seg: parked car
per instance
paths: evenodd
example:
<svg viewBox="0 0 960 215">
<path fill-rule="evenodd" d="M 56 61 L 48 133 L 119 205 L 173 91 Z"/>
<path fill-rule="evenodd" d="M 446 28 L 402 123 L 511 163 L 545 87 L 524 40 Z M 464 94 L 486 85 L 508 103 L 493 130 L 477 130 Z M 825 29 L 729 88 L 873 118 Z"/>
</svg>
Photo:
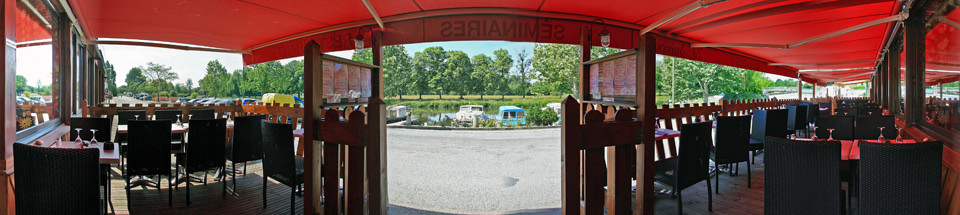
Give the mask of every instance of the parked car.
<svg viewBox="0 0 960 215">
<path fill-rule="evenodd" d="M 141 100 L 150 101 L 152 100 L 152 97 L 148 95 L 143 95 L 143 97 L 141 97 Z"/>
<path fill-rule="evenodd" d="M 26 97 L 22 96 L 19 96 L 15 99 L 17 99 L 17 103 L 18 105 L 30 102 L 30 99 Z"/>
<path fill-rule="evenodd" d="M 184 103 L 189 100 L 187 99 L 189 98 L 181 97 L 179 98 L 175 101 L 173 102 L 182 104 Z"/>
<path fill-rule="evenodd" d="M 45 103 L 46 103 L 45 99 L 44 99 L 40 96 L 33 96 L 35 97 L 31 97 L 30 99 L 32 102 Z"/>
<path fill-rule="evenodd" d="M 153 98 L 148 95 L 150 94 L 144 93 L 140 93 L 136 95 L 135 98 L 141 100 L 147 100 L 146 98 L 148 97 Z"/>
</svg>

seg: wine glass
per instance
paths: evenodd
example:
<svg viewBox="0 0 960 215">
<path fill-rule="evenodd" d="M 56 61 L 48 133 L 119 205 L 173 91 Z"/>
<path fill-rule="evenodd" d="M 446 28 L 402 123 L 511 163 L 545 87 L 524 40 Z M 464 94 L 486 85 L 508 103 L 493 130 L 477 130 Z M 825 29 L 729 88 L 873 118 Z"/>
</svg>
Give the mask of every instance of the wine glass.
<svg viewBox="0 0 960 215">
<path fill-rule="evenodd" d="M 879 144 L 880 143 L 884 143 L 886 140 L 882 133 L 884 128 L 885 128 L 884 126 L 880 126 L 878 127 L 880 130 L 880 134 L 877 140 Z"/>
<path fill-rule="evenodd" d="M 177 115 L 177 119 L 175 123 L 178 125 L 181 125 L 182 126 L 181 118 L 181 114 L 177 114 L 176 117 Z"/>
<path fill-rule="evenodd" d="M 94 145 L 98 143 L 98 141 L 97 141 L 95 136 L 96 136 L 95 134 L 98 129 L 90 129 L 90 130 L 92 134 L 92 138 L 89 143 Z"/>
<path fill-rule="evenodd" d="M 898 143 L 902 143 L 903 141 L 901 134 L 903 128 L 897 125 L 895 125 L 895 127 L 897 130 L 898 131 L 897 136 L 895 141 Z"/>
<path fill-rule="evenodd" d="M 82 144 L 82 140 L 80 136 L 80 132 L 84 129 L 80 128 L 76 128 L 73 130 L 76 130 L 77 137 L 75 141 L 75 143 L 80 144 Z"/>
<path fill-rule="evenodd" d="M 834 140 L 832 136 L 832 134 L 835 129 L 833 128 L 829 128 L 826 130 L 828 130 L 830 134 L 827 140 L 829 141 L 833 141 Z"/>
<path fill-rule="evenodd" d="M 814 131 L 812 137 L 811 136 L 811 141 L 817 141 L 818 139 L 816 135 L 816 130 L 817 126 L 815 126 L 815 123 L 810 123 L 810 128 Z"/>
<path fill-rule="evenodd" d="M 135 120 L 139 120 L 139 116 L 141 115 L 138 114 L 133 115 L 135 116 Z"/>
</svg>

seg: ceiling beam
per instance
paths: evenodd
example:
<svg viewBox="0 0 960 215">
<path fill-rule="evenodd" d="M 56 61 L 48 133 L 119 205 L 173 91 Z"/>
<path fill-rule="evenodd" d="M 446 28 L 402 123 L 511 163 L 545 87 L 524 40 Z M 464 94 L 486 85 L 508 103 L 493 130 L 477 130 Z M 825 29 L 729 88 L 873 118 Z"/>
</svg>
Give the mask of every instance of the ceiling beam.
<svg viewBox="0 0 960 215">
<path fill-rule="evenodd" d="M 813 66 L 811 67 L 820 66 L 844 65 L 848 64 L 865 63 L 871 63 L 879 61 L 876 59 L 872 59 L 870 60 L 865 60 L 853 61 L 843 62 L 821 63 L 770 63 L 767 65 L 774 66 Z"/>
<path fill-rule="evenodd" d="M 175 49 L 187 51 L 200 51 L 215 52 L 228 53 L 245 54 L 249 54 L 249 52 L 238 50 L 212 48 L 189 46 L 168 44 L 162 43 L 151 42 L 133 41 L 117 41 L 113 40 L 107 41 L 96 40 L 94 41 L 89 41 L 90 44 L 107 45 L 127 45 L 140 46 L 153 47 Z"/>
<path fill-rule="evenodd" d="M 370 3 L 369 0 L 362 0 L 363 3 L 371 14 L 374 19 L 381 29 L 384 29 L 384 25 L 382 20 L 381 19 L 378 14 Z"/>
<path fill-rule="evenodd" d="M 680 9 L 664 17 L 650 25 L 642 29 L 640 33 L 642 35 L 647 33 L 665 24 L 675 20 L 688 14 L 698 9 L 714 4 L 725 1 L 727 0 L 700 0 L 691 3 Z"/>
<path fill-rule="evenodd" d="M 807 38 L 793 43 L 785 44 L 768 44 L 746 43 L 695 43 L 690 46 L 696 48 L 711 47 L 739 47 L 762 48 L 772 48 L 789 49 L 818 41 L 832 38 L 860 30 L 874 26 L 890 22 L 894 22 L 904 20 L 909 16 L 905 13 L 901 13 L 896 15 L 874 20 L 839 30 Z"/>
</svg>

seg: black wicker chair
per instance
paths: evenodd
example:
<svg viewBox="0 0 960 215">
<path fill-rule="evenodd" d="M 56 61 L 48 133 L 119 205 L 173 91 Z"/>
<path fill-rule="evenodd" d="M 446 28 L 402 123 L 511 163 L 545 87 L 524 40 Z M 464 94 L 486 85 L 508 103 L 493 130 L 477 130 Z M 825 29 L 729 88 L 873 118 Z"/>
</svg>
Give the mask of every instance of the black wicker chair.
<svg viewBox="0 0 960 215">
<path fill-rule="evenodd" d="M 102 214 L 100 191 L 99 187 L 100 183 L 99 151 L 95 148 L 78 149 L 74 148 L 52 148 L 32 146 L 25 144 L 13 143 L 14 165 L 17 174 L 13 179 L 15 183 L 15 205 L 17 214 L 36 214 L 40 215 L 55 214 Z"/>
<path fill-rule="evenodd" d="M 206 184 L 206 170 L 221 170 L 225 167 L 226 119 L 212 119 L 210 120 L 189 120 L 190 128 L 189 141 L 185 146 L 185 152 L 177 154 L 177 168 L 176 172 L 180 173 L 180 167 L 183 167 L 186 185 L 186 202 L 190 205 L 190 173 L 204 171 L 203 183 Z M 221 183 L 223 188 L 222 191 L 222 197 L 226 196 L 226 183 Z M 225 174 L 221 174 L 220 177 L 225 177 Z"/>
<path fill-rule="evenodd" d="M 233 181 L 233 189 L 236 193 L 236 163 L 241 161 L 244 165 L 244 169 L 243 174 L 246 174 L 246 162 L 259 160 L 263 160 L 261 129 L 261 121 L 265 120 L 265 115 L 256 115 L 252 116 L 242 116 L 234 118 L 234 129 L 232 143 L 226 150 L 226 159 L 230 161 L 232 169 L 231 173 Z"/>
<path fill-rule="evenodd" d="M 680 140 L 678 154 L 675 158 L 665 160 L 655 163 L 655 180 L 660 181 L 665 184 L 673 187 L 677 202 L 678 214 L 683 214 L 681 190 L 705 180 L 707 184 L 708 204 L 708 211 L 712 211 L 712 193 L 708 192 L 711 189 L 709 167 L 709 149 L 711 142 L 712 121 L 699 122 L 701 123 L 686 124 L 680 125 Z"/>
<path fill-rule="evenodd" d="M 807 106 L 799 104 L 796 105 L 788 105 L 787 108 L 788 112 L 787 123 L 787 134 L 795 134 L 801 130 L 807 131 Z"/>
<path fill-rule="evenodd" d="M 751 162 L 755 162 L 753 159 L 759 150 L 763 150 L 765 145 L 763 145 L 766 136 L 782 137 L 786 137 L 787 131 L 786 126 L 787 124 L 788 110 L 784 109 L 779 109 L 777 110 L 754 110 L 753 113 L 752 129 L 750 141 L 748 148 L 753 154 L 751 157 Z"/>
<path fill-rule="evenodd" d="M 173 123 L 177 122 L 178 118 L 177 114 L 178 115 L 182 115 L 182 111 L 178 109 L 172 109 L 170 110 L 156 110 L 155 113 L 155 119 L 158 120 L 165 120 L 169 121 Z M 174 141 L 183 141 L 183 135 L 185 134 L 179 133 L 177 134 L 173 134 L 172 137 Z M 175 145 L 173 148 L 179 148 L 181 147 Z M 186 121 L 182 121 L 180 122 L 184 122 Z"/>
<path fill-rule="evenodd" d="M 859 115 L 859 109 L 851 107 L 846 107 L 848 108 L 836 108 L 834 116 L 848 116 L 855 117 Z"/>
<path fill-rule="evenodd" d="M 860 161 L 860 195 L 859 206 L 860 214 L 940 214 L 941 192 L 940 182 L 941 176 L 943 143 L 938 141 L 913 144 L 881 144 L 863 143 L 859 145 L 861 154 Z"/>
<path fill-rule="evenodd" d="M 764 214 L 839 214 L 843 212 L 843 193 L 841 189 L 840 168 L 841 145 L 839 141 L 800 141 L 774 137 L 767 137 L 765 153 L 769 155 L 764 160 L 765 167 L 764 180 Z"/>
<path fill-rule="evenodd" d="M 167 121 L 159 121 L 135 120 L 129 122 L 129 128 L 128 161 L 124 177 L 128 184 L 126 188 L 128 192 L 130 188 L 130 177 L 133 176 L 167 176 L 168 188 L 172 188 L 172 173 L 170 156 L 171 150 L 171 124 Z M 167 203 L 172 206 L 172 189 L 168 189 L 169 198 Z M 161 183 L 159 180 L 156 184 L 159 192 Z"/>
<path fill-rule="evenodd" d="M 76 139 L 78 134 L 75 128 L 81 128 L 84 130 L 78 135 L 84 140 L 89 140 L 93 137 L 92 133 L 89 129 L 97 129 L 96 138 L 98 142 L 110 142 L 111 123 L 109 118 L 88 118 L 72 117 L 70 123 L 70 137 L 69 141 L 72 141 Z"/>
<path fill-rule="evenodd" d="M 291 209 L 291 214 L 295 214 L 295 202 L 297 187 L 304 182 L 304 166 L 303 159 L 295 157 L 294 150 L 294 144 L 291 124 L 274 123 L 263 121 L 262 124 L 263 162 L 263 170 L 264 174 L 263 181 L 263 207 L 266 208 L 267 204 L 267 178 L 271 178 L 291 188 L 291 199 L 290 203 Z"/>
<path fill-rule="evenodd" d="M 198 120 L 215 119 L 215 113 L 214 109 L 193 109 L 195 110 L 190 110 L 189 115 L 191 115 L 189 120 L 193 120 L 197 119 Z"/>
<path fill-rule="evenodd" d="M 832 136 L 834 140 L 855 140 L 854 118 L 851 116 L 823 116 L 818 119 L 817 127 L 816 132 L 816 136 L 820 139 L 826 140 L 831 136 L 828 129 L 834 129 Z"/>
<path fill-rule="evenodd" d="M 118 110 L 118 114 L 116 116 L 118 125 L 128 125 L 128 122 L 134 120 L 147 120 L 148 118 L 145 110 Z M 121 159 L 120 160 L 120 168 L 124 169 L 126 153 L 127 153 L 127 141 L 128 133 L 121 133 L 117 132 L 117 137 L 116 135 L 115 141 L 119 143 Z"/>
<path fill-rule="evenodd" d="M 880 131 L 878 127 L 882 126 L 884 127 L 883 134 L 884 138 L 891 140 L 895 139 L 897 135 L 897 131 L 895 127 L 895 116 L 861 116 L 856 120 L 855 131 L 855 135 L 856 139 L 867 139 L 876 140 L 880 135 Z"/>
<path fill-rule="evenodd" d="M 878 108 L 862 108 L 857 111 L 858 113 L 858 117 L 871 116 L 883 116 L 882 109 Z"/>
<path fill-rule="evenodd" d="M 749 161 L 749 154 L 748 149 L 750 134 L 750 116 L 722 116 L 717 118 L 717 126 L 715 134 L 715 146 L 710 158 L 714 161 L 716 167 L 722 164 L 735 164 L 739 170 L 739 162 L 746 162 L 748 175 L 748 187 L 752 187 L 751 180 L 751 165 Z M 719 178 L 720 174 L 718 172 L 715 185 L 715 192 L 719 194 Z M 730 167 L 732 176 L 733 169 Z"/>
</svg>

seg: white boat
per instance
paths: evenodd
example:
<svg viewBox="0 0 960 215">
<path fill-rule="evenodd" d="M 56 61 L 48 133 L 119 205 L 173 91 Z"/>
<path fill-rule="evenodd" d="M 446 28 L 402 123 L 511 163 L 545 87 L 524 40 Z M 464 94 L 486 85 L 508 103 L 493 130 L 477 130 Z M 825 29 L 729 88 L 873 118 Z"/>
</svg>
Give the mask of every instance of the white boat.
<svg viewBox="0 0 960 215">
<path fill-rule="evenodd" d="M 387 109 L 388 113 L 386 117 L 388 123 L 403 120 L 405 120 L 408 116 L 407 106 L 398 105 L 394 105 L 387 107 Z"/>
<path fill-rule="evenodd" d="M 461 107 L 460 105 L 460 109 L 456 114 L 456 120 L 462 122 L 470 122 L 477 118 L 482 116 L 484 112 L 483 110 L 483 106 L 481 105 L 462 105 Z"/>
</svg>

